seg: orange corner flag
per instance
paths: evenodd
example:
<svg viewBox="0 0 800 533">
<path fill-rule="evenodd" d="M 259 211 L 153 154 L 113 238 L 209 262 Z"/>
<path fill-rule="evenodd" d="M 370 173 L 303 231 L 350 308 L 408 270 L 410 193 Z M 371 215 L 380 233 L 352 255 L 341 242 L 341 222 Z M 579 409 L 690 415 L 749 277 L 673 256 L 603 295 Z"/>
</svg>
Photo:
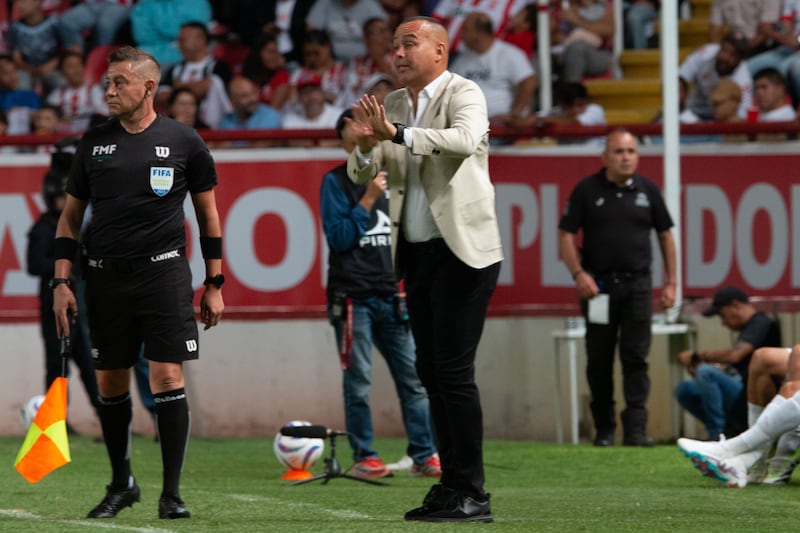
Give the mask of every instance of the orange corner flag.
<svg viewBox="0 0 800 533">
<path fill-rule="evenodd" d="M 67 378 L 58 377 L 51 385 L 42 403 L 38 410 L 15 460 L 15 468 L 29 483 L 36 483 L 52 471 L 71 461 L 66 426 L 67 400 Z"/>
</svg>

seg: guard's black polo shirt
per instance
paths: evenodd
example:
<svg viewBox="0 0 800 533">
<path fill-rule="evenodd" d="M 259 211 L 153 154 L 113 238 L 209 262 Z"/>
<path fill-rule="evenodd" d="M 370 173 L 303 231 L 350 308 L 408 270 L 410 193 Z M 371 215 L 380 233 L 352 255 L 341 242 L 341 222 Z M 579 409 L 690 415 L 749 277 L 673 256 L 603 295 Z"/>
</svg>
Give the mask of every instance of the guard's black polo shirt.
<svg viewBox="0 0 800 533">
<path fill-rule="evenodd" d="M 581 180 L 572 192 L 558 228 L 574 234 L 583 229 L 581 256 L 581 267 L 596 276 L 613 273 L 646 273 L 650 271 L 652 256 L 650 235 L 651 229 L 661 232 L 670 229 L 673 224 L 660 191 L 654 182 L 636 173 L 628 185 L 619 187 L 607 179 L 605 167 L 597 173 Z"/>
</svg>

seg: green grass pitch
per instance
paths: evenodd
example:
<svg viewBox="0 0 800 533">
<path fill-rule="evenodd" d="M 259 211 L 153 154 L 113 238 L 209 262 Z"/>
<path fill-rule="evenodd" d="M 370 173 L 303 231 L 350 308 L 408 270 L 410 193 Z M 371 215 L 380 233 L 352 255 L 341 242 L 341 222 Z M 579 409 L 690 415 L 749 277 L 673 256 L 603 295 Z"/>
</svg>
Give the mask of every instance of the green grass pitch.
<svg viewBox="0 0 800 533">
<path fill-rule="evenodd" d="M 441 532 L 472 530 L 535 532 L 721 531 L 797 531 L 800 508 L 800 491 L 795 483 L 785 487 L 750 486 L 742 490 L 726 488 L 722 483 L 700 476 L 673 444 L 650 449 L 614 448 L 597 449 L 585 444 L 577 446 L 527 442 L 487 441 L 485 447 L 487 490 L 491 492 L 494 524 L 432 524 L 403 522 L 403 513 L 419 504 L 433 481 L 409 477 L 407 472 L 399 472 L 384 488 L 344 479 L 291 486 L 279 479 L 282 471 L 272 452 L 272 439 L 191 439 L 183 476 L 182 495 L 194 517 L 188 520 L 169 521 L 157 519 L 157 504 L 161 483 L 159 446 L 145 437 L 134 437 L 132 467 L 142 490 L 142 501 L 111 520 L 85 520 L 86 513 L 101 499 L 110 475 L 104 447 L 88 437 L 71 438 L 72 462 L 49 475 L 37 485 L 29 485 L 12 467 L 22 437 L 1 437 L 0 446 L 0 532 L 60 533 L 106 531 L 149 533 L 174 532 L 361 532 L 428 531 Z M 388 463 L 403 455 L 404 441 L 397 439 L 378 439 L 375 445 Z M 345 468 L 350 466 L 349 447 L 340 437 L 337 456 Z M 312 470 L 317 475 L 324 469 L 321 459 Z"/>
</svg>

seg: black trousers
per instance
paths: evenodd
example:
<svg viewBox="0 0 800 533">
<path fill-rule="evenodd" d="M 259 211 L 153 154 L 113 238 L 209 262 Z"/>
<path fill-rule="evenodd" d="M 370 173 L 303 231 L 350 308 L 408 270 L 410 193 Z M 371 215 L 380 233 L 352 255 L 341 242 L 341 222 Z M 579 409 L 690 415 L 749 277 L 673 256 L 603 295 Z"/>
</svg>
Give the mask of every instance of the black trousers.
<svg viewBox="0 0 800 533">
<path fill-rule="evenodd" d="M 484 499 L 484 478 L 482 448 L 483 434 L 482 412 L 478 388 L 475 382 L 475 355 L 484 325 L 487 307 L 496 285 L 500 268 L 500 262 L 483 269 L 474 269 L 460 261 L 449 249 L 442 239 L 436 239 L 425 243 L 411 244 L 400 241 L 400 252 L 404 267 L 408 306 L 412 329 L 415 338 L 417 359 L 416 364 L 418 375 L 428 392 L 433 425 L 442 466 L 441 484 L 475 498 Z"/>
<path fill-rule="evenodd" d="M 647 418 L 646 404 L 650 388 L 647 359 L 651 342 L 652 298 L 651 282 L 649 273 L 626 277 L 611 276 L 601 279 L 602 291 L 609 294 L 609 325 L 601 325 L 587 322 L 586 337 L 587 363 L 586 374 L 592 397 L 591 410 L 597 433 L 613 433 L 616 427 L 613 374 L 615 350 L 618 344 L 623 378 L 623 392 L 626 405 L 621 415 L 624 431 L 626 435 L 646 432 Z M 588 302 L 582 300 L 581 307 L 587 317 Z"/>
</svg>

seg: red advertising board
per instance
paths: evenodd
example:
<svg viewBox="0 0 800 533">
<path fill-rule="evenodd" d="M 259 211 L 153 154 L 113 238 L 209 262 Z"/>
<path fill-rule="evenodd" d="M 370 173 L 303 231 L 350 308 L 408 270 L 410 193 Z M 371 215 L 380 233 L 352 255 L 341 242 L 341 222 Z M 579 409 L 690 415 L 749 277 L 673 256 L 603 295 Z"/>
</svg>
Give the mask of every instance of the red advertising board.
<svg viewBox="0 0 800 533">
<path fill-rule="evenodd" d="M 216 192 L 224 234 L 226 315 L 250 318 L 321 316 L 324 309 L 324 291 L 327 250 L 321 228 L 318 197 L 322 174 L 341 161 L 334 150 L 311 150 L 296 152 L 240 152 L 219 152 L 217 165 L 220 181 Z M 757 296 L 791 297 L 800 285 L 800 220 L 800 190 L 796 156 L 790 154 L 736 153 L 724 155 L 684 155 L 682 159 L 681 232 L 684 294 L 707 296 L 720 284 L 737 284 Z M 497 208 L 506 257 L 491 308 L 493 314 L 573 315 L 576 309 L 573 282 L 557 255 L 558 217 L 573 186 L 582 177 L 598 170 L 601 163 L 597 154 L 540 155 L 518 151 L 494 154 L 489 162 L 497 193 Z M 40 184 L 47 162 L 41 161 L 4 167 L 0 171 L 0 320 L 34 320 L 38 311 L 38 281 L 26 274 L 26 234 L 41 209 Z M 190 201 L 186 201 L 189 254 L 197 287 L 204 276 Z M 642 156 L 640 171 L 660 184 L 663 179 L 660 156 Z"/>
</svg>

